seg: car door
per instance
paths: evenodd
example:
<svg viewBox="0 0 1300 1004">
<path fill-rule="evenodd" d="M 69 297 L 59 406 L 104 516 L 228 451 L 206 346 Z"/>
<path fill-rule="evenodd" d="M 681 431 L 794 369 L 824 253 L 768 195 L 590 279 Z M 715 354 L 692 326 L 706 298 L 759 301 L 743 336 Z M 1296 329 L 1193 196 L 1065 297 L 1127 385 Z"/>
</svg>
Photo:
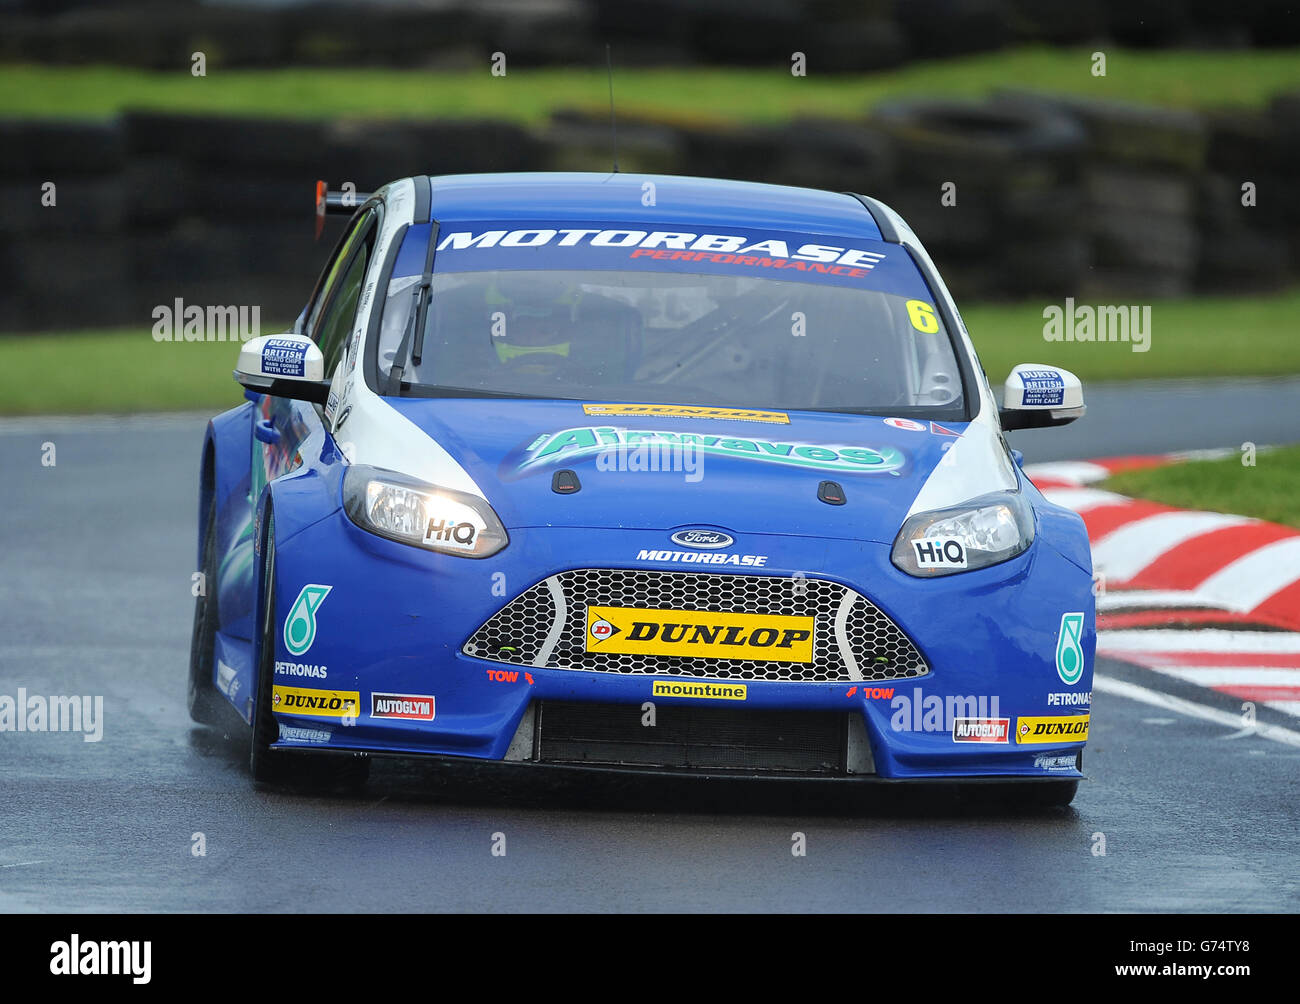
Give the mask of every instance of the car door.
<svg viewBox="0 0 1300 1004">
<path fill-rule="evenodd" d="M 317 342 L 325 358 L 325 374 L 331 377 L 340 360 L 355 322 L 359 298 L 372 257 L 383 206 L 377 203 L 360 212 L 339 244 L 319 281 L 312 302 L 303 314 L 302 331 Z M 256 405 L 252 462 L 251 497 L 255 504 L 267 483 L 296 469 L 302 464 L 300 449 L 306 439 L 324 429 L 322 408 L 318 405 L 263 395 Z"/>
</svg>

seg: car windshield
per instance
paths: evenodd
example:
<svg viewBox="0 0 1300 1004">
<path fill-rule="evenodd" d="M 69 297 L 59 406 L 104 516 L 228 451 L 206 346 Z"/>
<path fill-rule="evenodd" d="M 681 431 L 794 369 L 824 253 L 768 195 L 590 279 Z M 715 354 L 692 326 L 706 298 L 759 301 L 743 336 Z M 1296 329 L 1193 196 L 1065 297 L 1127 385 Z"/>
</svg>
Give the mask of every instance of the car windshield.
<svg viewBox="0 0 1300 1004">
<path fill-rule="evenodd" d="M 409 330 L 418 274 L 390 280 L 377 348 L 377 369 L 383 393 L 425 396 L 507 395 L 534 398 L 618 400 L 727 407 L 916 414 L 959 419 L 963 413 L 961 376 L 949 336 L 929 296 L 827 283 L 820 273 L 798 278 L 650 269 L 635 268 L 435 270 L 422 341 Z M 394 361 L 400 356 L 400 380 L 392 380 Z M 418 364 L 411 356 L 417 340 L 421 342 Z"/>
</svg>

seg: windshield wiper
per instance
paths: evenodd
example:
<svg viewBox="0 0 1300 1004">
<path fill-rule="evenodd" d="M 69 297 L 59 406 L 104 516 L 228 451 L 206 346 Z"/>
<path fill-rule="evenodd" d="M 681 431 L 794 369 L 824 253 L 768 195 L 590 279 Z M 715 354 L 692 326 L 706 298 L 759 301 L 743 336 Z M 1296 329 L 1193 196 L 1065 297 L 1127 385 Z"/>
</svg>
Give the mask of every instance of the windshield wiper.
<svg viewBox="0 0 1300 1004">
<path fill-rule="evenodd" d="M 421 361 L 428 307 L 431 295 L 431 287 L 435 253 L 440 229 L 438 221 L 431 221 L 431 229 L 423 272 L 419 283 L 413 291 L 413 300 L 407 324 L 389 372 L 386 390 L 389 395 L 401 396 L 402 380 L 406 367 L 405 362 L 409 350 L 412 364 L 418 366 Z"/>
</svg>

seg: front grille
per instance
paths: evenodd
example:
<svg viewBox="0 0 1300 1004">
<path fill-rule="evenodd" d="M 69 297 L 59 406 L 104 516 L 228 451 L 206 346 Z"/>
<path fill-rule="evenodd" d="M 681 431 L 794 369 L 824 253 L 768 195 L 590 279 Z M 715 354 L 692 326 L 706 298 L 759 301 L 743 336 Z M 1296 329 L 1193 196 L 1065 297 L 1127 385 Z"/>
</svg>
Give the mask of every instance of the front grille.
<svg viewBox="0 0 1300 1004">
<path fill-rule="evenodd" d="M 737 770 L 808 775 L 845 774 L 847 715 L 840 713 L 777 711 L 742 711 L 694 706 L 657 706 L 654 726 L 645 725 L 641 706 L 539 701 L 537 751 L 540 762 L 696 770 Z"/>
<path fill-rule="evenodd" d="M 562 572 L 529 588 L 496 613 L 471 636 L 462 649 L 467 656 L 514 665 L 644 675 L 805 682 L 875 682 L 917 677 L 929 671 L 922 655 L 900 628 L 864 596 L 838 583 L 823 579 L 647 570 L 587 569 Z M 651 609 L 805 616 L 814 617 L 813 662 L 807 663 L 586 651 L 587 605 Z"/>
</svg>

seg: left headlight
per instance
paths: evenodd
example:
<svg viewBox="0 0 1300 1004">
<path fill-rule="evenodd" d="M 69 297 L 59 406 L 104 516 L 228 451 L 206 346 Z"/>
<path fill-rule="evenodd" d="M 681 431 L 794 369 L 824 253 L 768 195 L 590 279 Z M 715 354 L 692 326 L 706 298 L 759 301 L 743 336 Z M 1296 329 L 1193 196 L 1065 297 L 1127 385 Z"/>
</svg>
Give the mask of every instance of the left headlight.
<svg viewBox="0 0 1300 1004">
<path fill-rule="evenodd" d="M 506 531 L 490 505 L 483 499 L 467 493 L 427 484 L 399 473 L 356 464 L 346 471 L 343 481 L 344 512 L 360 527 L 383 537 L 433 551 L 473 558 L 484 558 L 496 553 L 508 543 Z"/>
<path fill-rule="evenodd" d="M 906 521 L 895 540 L 892 551 L 892 562 L 899 569 L 913 576 L 934 577 L 982 568 L 1008 560 L 1025 551 L 1034 540 L 1034 522 L 1032 509 L 1021 492 L 1001 492 L 974 500 L 959 507 L 917 514 Z"/>
</svg>

